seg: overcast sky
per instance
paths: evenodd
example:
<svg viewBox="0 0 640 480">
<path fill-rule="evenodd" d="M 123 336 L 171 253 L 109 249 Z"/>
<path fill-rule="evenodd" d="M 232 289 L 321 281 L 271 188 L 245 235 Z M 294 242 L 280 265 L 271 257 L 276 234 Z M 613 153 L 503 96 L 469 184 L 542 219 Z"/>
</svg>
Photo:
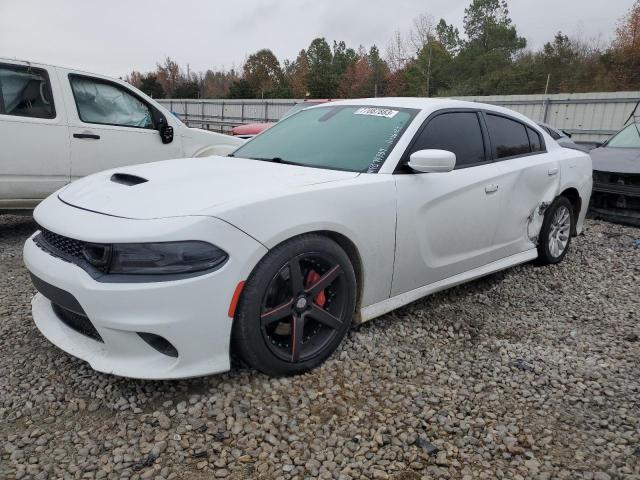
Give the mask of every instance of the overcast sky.
<svg viewBox="0 0 640 480">
<path fill-rule="evenodd" d="M 378 45 L 383 52 L 396 30 L 409 30 L 414 17 L 422 13 L 445 19 L 461 28 L 464 10 L 471 0 L 208 0 L 112 0 L 105 2 L 86 0 L 0 0 L 0 57 L 20 58 L 66 66 L 114 76 L 123 76 L 134 69 L 142 71 L 153 70 L 156 62 L 169 55 L 182 66 L 198 71 L 213 67 L 228 68 L 241 66 L 247 55 L 261 48 L 271 48 L 279 59 L 292 58 L 315 37 L 324 36 L 328 41 L 343 40 L 351 47 Z M 633 0 L 509 0 L 511 15 L 521 35 L 526 36 L 530 47 L 537 48 L 553 37 L 558 30 L 585 38 L 598 38 L 604 43 L 612 38 L 617 20 L 631 7 Z"/>
</svg>

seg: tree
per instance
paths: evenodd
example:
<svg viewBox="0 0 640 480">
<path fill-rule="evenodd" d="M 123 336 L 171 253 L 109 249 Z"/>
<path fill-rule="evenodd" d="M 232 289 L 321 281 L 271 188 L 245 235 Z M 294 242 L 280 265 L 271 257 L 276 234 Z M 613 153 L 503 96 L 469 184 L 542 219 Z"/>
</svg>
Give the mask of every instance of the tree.
<svg viewBox="0 0 640 480">
<path fill-rule="evenodd" d="M 441 19 L 436 27 L 436 37 L 438 41 L 450 55 L 454 56 L 460 51 L 461 41 L 458 29 L 452 25 L 450 25 L 443 19 Z"/>
<path fill-rule="evenodd" d="M 368 56 L 365 50 L 361 47 L 358 53 L 355 60 L 348 65 L 345 72 L 341 77 L 338 91 L 338 95 L 342 98 L 359 98 L 372 96 L 371 87 L 371 82 L 372 72 Z"/>
<path fill-rule="evenodd" d="M 175 90 L 178 84 L 182 82 L 184 78 L 178 64 L 169 57 L 167 57 L 163 65 L 157 63 L 157 68 L 156 77 L 167 97 L 171 98 L 175 97 Z"/>
<path fill-rule="evenodd" d="M 369 50 L 368 60 L 371 73 L 369 82 L 370 84 L 369 95 L 378 96 L 386 94 L 388 80 L 390 73 L 389 65 L 381 58 L 379 50 L 375 44 Z"/>
<path fill-rule="evenodd" d="M 158 99 L 165 98 L 165 93 L 161 84 L 157 80 L 156 74 L 150 72 L 142 76 L 139 83 L 138 88 L 146 94 L 153 98 Z"/>
<path fill-rule="evenodd" d="M 262 49 L 249 56 L 243 68 L 243 78 L 247 81 L 258 96 L 270 98 L 274 92 L 282 88 L 284 81 L 283 73 L 279 62 L 271 50 L 267 49 Z"/>
<path fill-rule="evenodd" d="M 616 36 L 613 42 L 614 49 L 626 51 L 636 51 L 640 49 L 640 0 L 636 0 L 628 12 L 626 16 L 619 21 L 616 31 Z"/>
<path fill-rule="evenodd" d="M 292 92 L 292 96 L 295 98 L 306 98 L 309 93 L 307 85 L 307 80 L 309 72 L 309 63 L 306 51 L 303 48 L 299 53 L 295 61 L 289 64 L 286 69 L 287 80 Z"/>
<path fill-rule="evenodd" d="M 229 90 L 228 98 L 235 99 L 256 99 L 256 92 L 251 85 L 246 79 L 242 78 L 235 81 L 231 86 Z"/>
<path fill-rule="evenodd" d="M 198 82 L 193 79 L 191 79 L 179 83 L 175 88 L 173 94 L 173 98 L 190 99 L 200 98 L 200 91 L 199 87 Z"/>
<path fill-rule="evenodd" d="M 339 79 L 336 74 L 333 63 L 333 55 L 330 47 L 324 38 L 316 38 L 311 43 L 307 51 L 307 55 L 309 66 L 306 78 L 306 83 L 310 94 L 312 98 L 335 98 L 338 90 Z"/>
</svg>

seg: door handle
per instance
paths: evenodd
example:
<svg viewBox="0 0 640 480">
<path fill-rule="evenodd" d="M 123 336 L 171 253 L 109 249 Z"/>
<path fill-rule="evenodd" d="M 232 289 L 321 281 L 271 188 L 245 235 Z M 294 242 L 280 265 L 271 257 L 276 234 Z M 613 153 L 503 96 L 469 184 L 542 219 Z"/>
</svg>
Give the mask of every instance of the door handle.
<svg viewBox="0 0 640 480">
<path fill-rule="evenodd" d="M 485 192 L 488 194 L 498 191 L 499 187 L 499 185 L 495 184 L 492 184 L 485 186 Z"/>
<path fill-rule="evenodd" d="M 554 176 L 558 174 L 559 170 L 558 168 L 552 168 L 548 170 L 548 175 L 550 176 Z"/>
<path fill-rule="evenodd" d="M 100 136 L 95 134 L 87 133 L 74 133 L 73 136 L 74 138 L 83 139 L 88 139 L 99 140 Z"/>
</svg>

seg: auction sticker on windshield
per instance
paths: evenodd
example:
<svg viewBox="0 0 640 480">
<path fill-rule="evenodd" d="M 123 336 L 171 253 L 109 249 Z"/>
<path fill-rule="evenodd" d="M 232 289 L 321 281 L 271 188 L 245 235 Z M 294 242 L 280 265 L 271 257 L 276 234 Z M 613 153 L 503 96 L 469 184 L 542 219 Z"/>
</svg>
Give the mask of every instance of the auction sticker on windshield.
<svg viewBox="0 0 640 480">
<path fill-rule="evenodd" d="M 364 115 L 375 116 L 379 117 L 392 118 L 396 116 L 400 111 L 390 109 L 371 107 L 363 107 L 354 112 L 354 114 L 359 115 Z"/>
</svg>

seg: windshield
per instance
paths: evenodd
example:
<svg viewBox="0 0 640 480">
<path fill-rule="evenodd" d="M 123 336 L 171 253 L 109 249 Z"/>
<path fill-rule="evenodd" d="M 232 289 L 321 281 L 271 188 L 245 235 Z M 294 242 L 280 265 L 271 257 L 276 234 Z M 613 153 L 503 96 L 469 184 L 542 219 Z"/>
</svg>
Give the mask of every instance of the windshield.
<svg viewBox="0 0 640 480">
<path fill-rule="evenodd" d="M 283 120 L 304 109 L 310 107 L 314 106 L 319 105 L 326 102 L 301 102 L 296 104 L 291 108 L 291 109 L 286 112 L 280 120 Z"/>
<path fill-rule="evenodd" d="M 419 110 L 411 109 L 353 106 L 328 106 L 304 110 L 278 123 L 236 150 L 232 156 L 298 164 L 313 167 L 360 172 L 377 172 L 384 162 L 393 147 Z"/>
<path fill-rule="evenodd" d="M 640 126 L 635 123 L 628 126 L 615 135 L 606 145 L 606 147 L 623 148 L 640 148 Z"/>
</svg>

